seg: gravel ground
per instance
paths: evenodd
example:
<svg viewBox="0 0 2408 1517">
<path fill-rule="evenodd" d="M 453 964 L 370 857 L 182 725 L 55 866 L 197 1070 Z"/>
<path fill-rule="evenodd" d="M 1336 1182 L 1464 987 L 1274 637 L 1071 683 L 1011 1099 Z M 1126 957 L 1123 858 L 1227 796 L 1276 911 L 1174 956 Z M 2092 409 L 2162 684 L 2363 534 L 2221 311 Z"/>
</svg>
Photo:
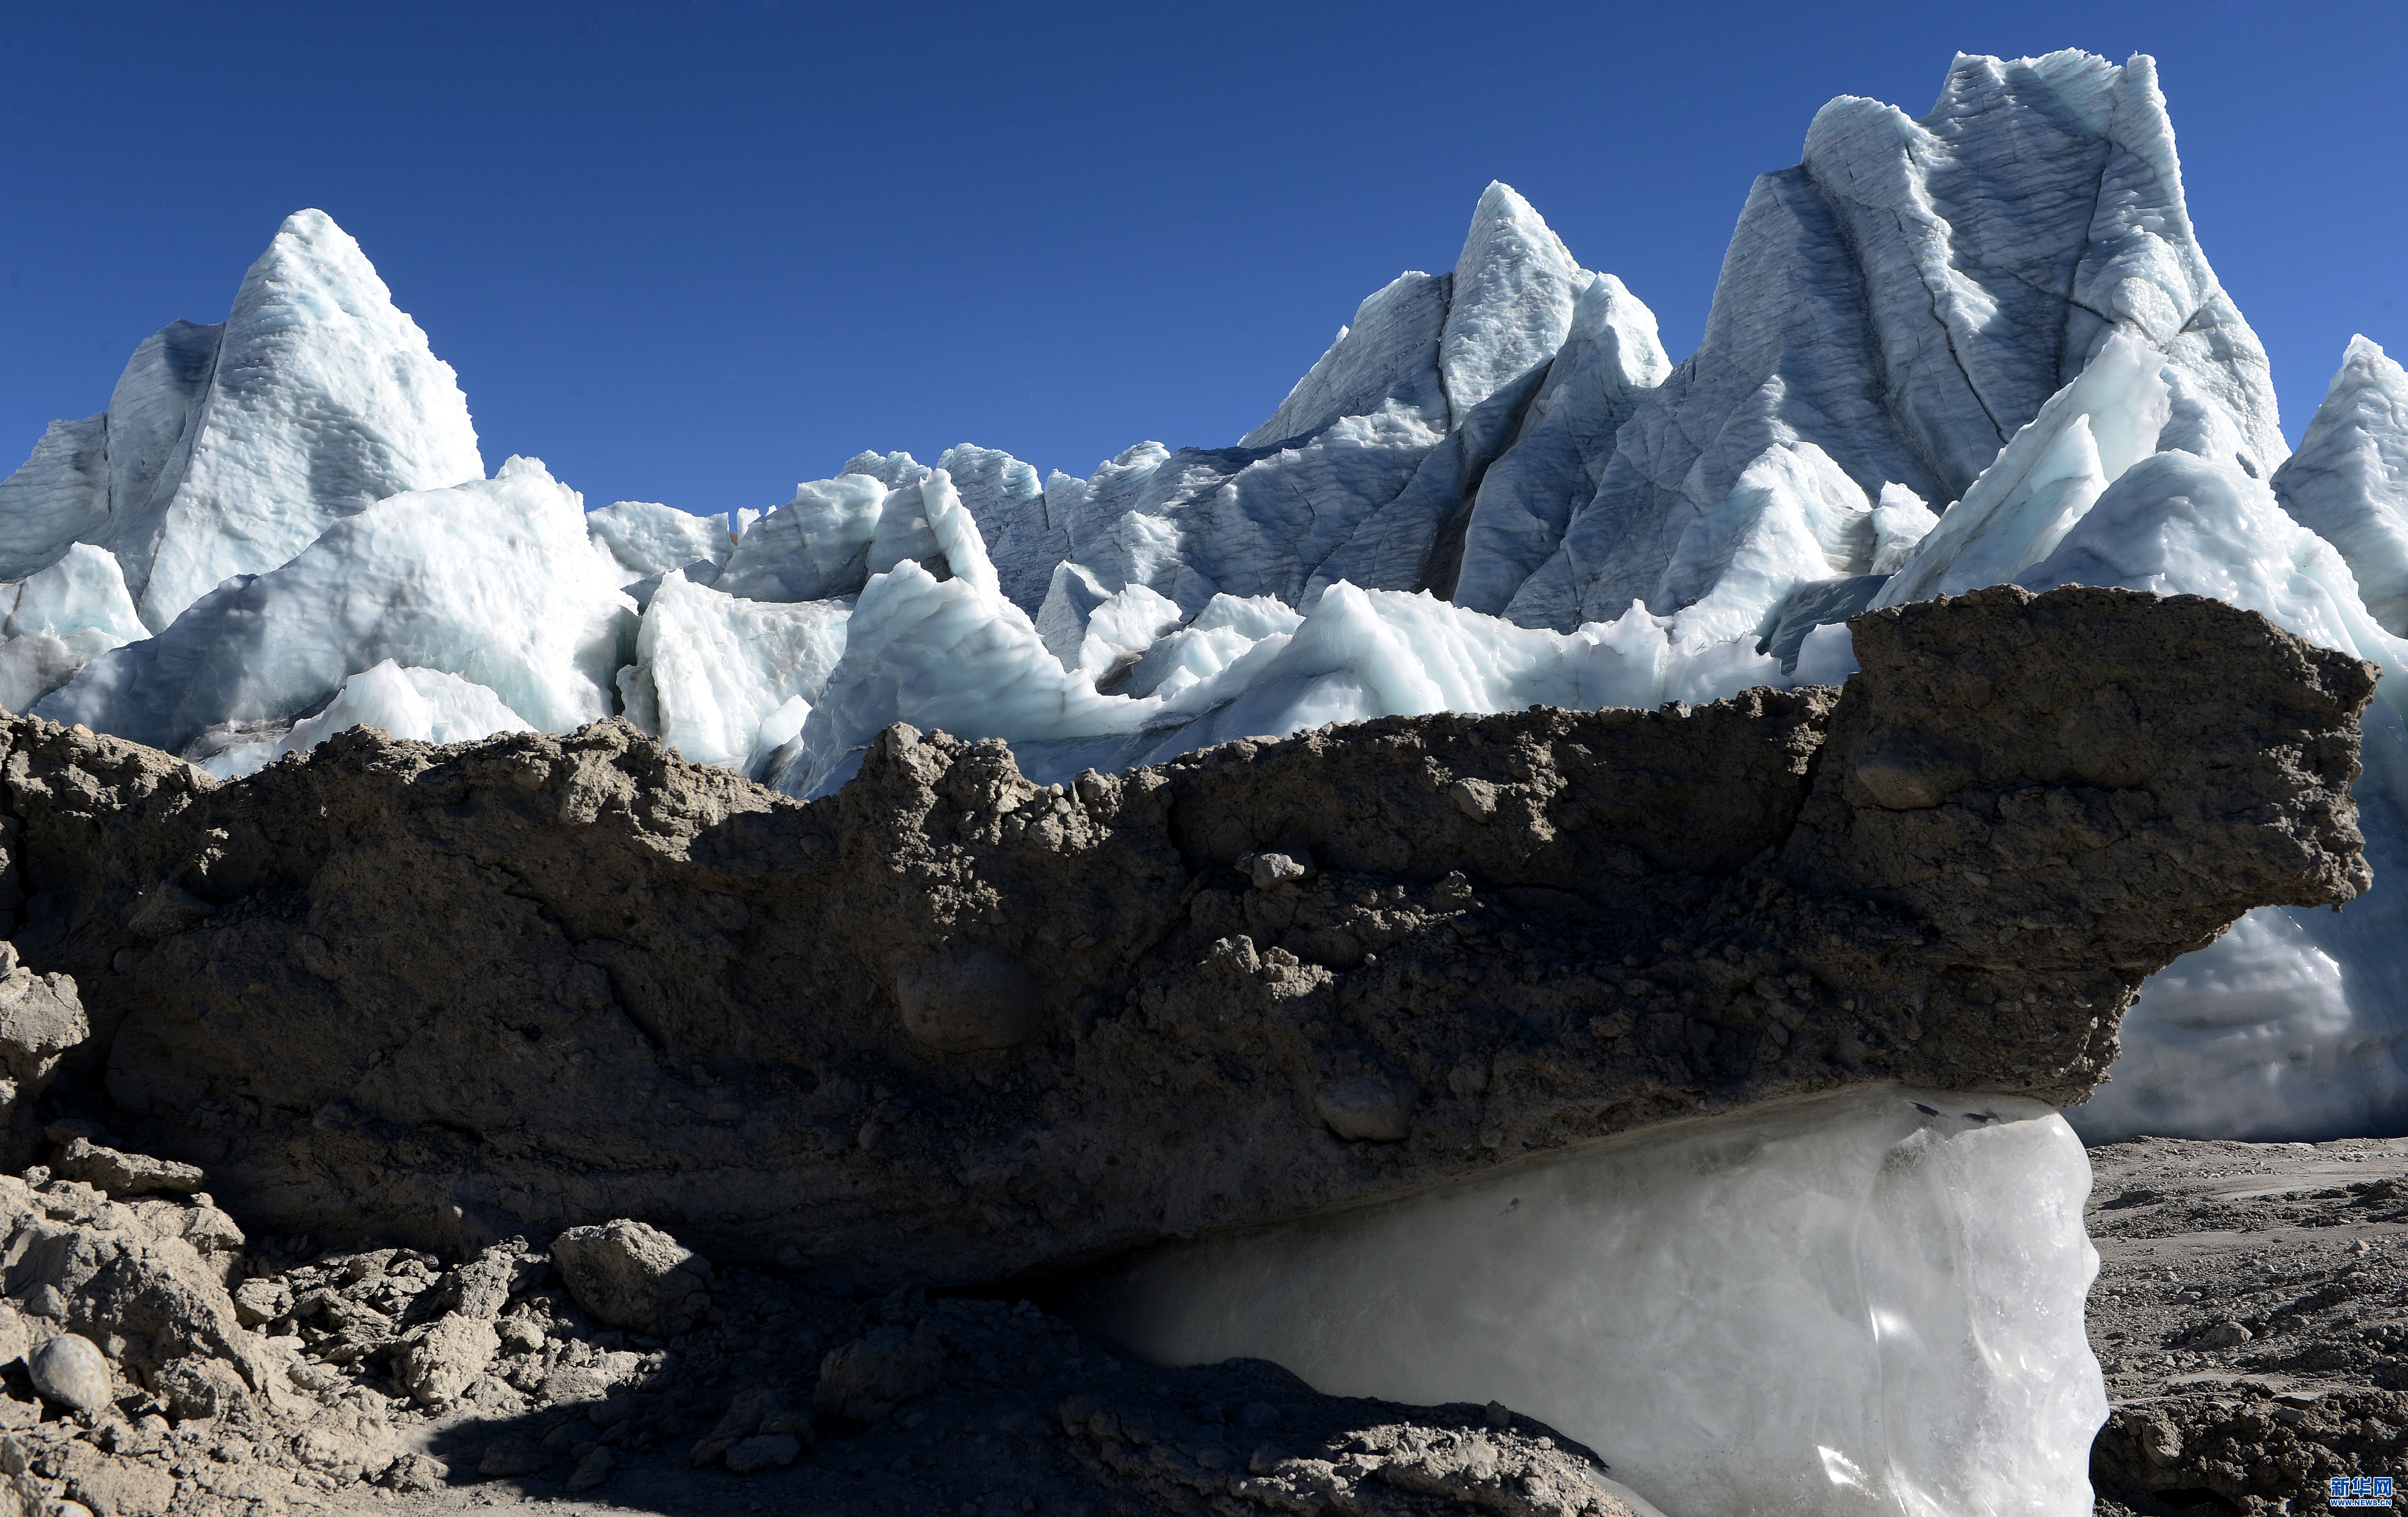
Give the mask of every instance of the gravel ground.
<svg viewBox="0 0 2408 1517">
<path fill-rule="evenodd" d="M 183 1450 L 159 1419 L 80 1434 L 45 1423 L 1 1438 L 80 1490 L 151 1443 L 181 1486 L 222 1492 L 190 1507 L 239 1517 L 369 1510 L 410 1517 L 531 1507 L 550 1517 L 640 1512 L 680 1517 L 859 1513 L 1133 1517 L 1141 1513 L 1523 1514 L 1622 1508 L 1587 1476 L 1587 1451 L 1499 1407 L 1412 1408 L 1319 1395 L 1276 1367 L 1253 1361 L 1170 1371 L 1146 1367 L 1030 1305 L 896 1297 L 851 1303 L 795 1301 L 775 1279 L 735 1270 L 719 1281 L 723 1320 L 675 1343 L 661 1374 L 638 1375 L 599 1400 L 551 1401 L 494 1380 L 485 1401 L 413 1426 L 423 1479 L 392 1489 L 249 1464 L 246 1449 Z M 2274 1145 L 2146 1139 L 2095 1150 L 2091 1228 L 2102 1259 L 2088 1322 L 2113 1410 L 2092 1453 L 2100 1517 L 2324 1512 L 2331 1477 L 2399 1477 L 2408 1463 L 2408 1139 Z M 812 1420 L 764 1415 L 805 1404 L 824 1348 L 882 1341 L 917 1387 L 889 1413 L 817 1418 L 816 1449 L 787 1450 L 752 1473 L 694 1464 L 693 1446 L 734 1426 L 730 1404 L 767 1395 L 735 1431 L 765 1449 L 788 1426 L 809 1444 Z M 198 1466 L 232 1458 L 254 1481 L 195 1481 Z M 564 1305 L 552 1328 L 573 1339 L 593 1336 Z M 134 1496 L 100 1504 L 136 1517 L 154 1506 Z"/>
<path fill-rule="evenodd" d="M 2093 1149 L 2092 1233 L 2102 1259 L 2088 1322 L 2114 1410 L 2093 1451 L 2093 1475 L 2101 1516 L 2324 1511 L 2332 1476 L 2400 1477 L 2408 1467 L 2408 1139 L 2272 1144 L 2146 1139 Z"/>
</svg>

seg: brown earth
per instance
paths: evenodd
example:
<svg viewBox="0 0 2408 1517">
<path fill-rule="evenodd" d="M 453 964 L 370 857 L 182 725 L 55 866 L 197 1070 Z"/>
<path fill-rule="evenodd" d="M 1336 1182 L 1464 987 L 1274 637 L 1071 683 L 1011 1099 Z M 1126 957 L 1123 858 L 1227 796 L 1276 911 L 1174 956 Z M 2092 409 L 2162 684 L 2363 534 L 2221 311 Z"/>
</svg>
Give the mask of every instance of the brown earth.
<svg viewBox="0 0 2408 1517">
<path fill-rule="evenodd" d="M 2257 905 L 2341 902 L 2367 882 L 2348 789 L 2372 669 L 2214 600 L 2069 588 L 2036 598 L 2011 586 L 1858 617 L 1859 673 L 1843 691 L 1754 692 L 1706 708 L 1390 719 L 1224 748 L 1061 790 L 1026 782 L 1002 745 L 890 729 L 841 793 L 810 806 L 678 758 L 620 723 L 437 750 L 361 730 L 223 786 L 165 754 L 25 718 L 0 724 L 0 826 L 28 965 L 75 976 L 107 1065 L 110 1117 L 139 1148 L 206 1166 L 217 1194 L 259 1226 L 459 1252 L 624 1215 L 657 1224 L 717 1257 L 813 1270 L 828 1283 L 963 1285 L 1070 1270 L 1146 1243 L 1377 1200 L 1615 1132 L 1875 1080 L 2079 1100 L 2116 1053 L 2115 1023 L 2142 979 Z"/>
</svg>

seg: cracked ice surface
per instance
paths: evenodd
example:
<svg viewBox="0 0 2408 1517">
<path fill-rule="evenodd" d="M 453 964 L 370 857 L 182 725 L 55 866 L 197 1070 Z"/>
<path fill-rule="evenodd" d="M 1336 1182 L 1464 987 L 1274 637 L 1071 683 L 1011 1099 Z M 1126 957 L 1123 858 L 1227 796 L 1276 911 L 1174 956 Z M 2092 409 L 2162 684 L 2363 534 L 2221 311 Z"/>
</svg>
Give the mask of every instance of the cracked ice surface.
<svg viewBox="0 0 2408 1517">
<path fill-rule="evenodd" d="M 2082 1219 L 2091 1176 L 2081 1144 L 2058 1114 L 2037 1103 L 1881 1088 L 1658 1129 L 1520 1166 L 1411 1200 L 1170 1252 L 1139 1267 L 1099 1303 L 1099 1321 L 1155 1362 L 1185 1365 L 1240 1355 L 1276 1360 L 1324 1392 L 1430 1403 L 1498 1401 L 1589 1444 L 1618 1479 L 1673 1517 L 2090 1512 L 2086 1451 L 2107 1410 L 2104 1383 L 2084 1331 L 2085 1300 L 2098 1264 Z"/>
</svg>

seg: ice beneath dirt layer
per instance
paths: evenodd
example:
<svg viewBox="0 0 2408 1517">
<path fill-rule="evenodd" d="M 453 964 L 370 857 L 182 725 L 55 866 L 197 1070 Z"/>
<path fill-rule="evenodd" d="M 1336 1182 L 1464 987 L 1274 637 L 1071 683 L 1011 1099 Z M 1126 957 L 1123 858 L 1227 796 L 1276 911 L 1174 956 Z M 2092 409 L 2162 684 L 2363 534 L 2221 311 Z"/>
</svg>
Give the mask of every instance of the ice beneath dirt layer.
<svg viewBox="0 0 2408 1517">
<path fill-rule="evenodd" d="M 1843 95 L 1816 113 L 1796 165 L 1759 177 L 1745 196 L 1698 350 L 1674 364 L 1640 293 L 1579 262 L 1528 200 L 1500 182 L 1482 193 L 1451 267 L 1404 272 L 1373 293 L 1260 424 L 1224 448 L 1139 442 L 1080 478 L 965 442 L 934 461 L 865 451 L 767 513 L 622 501 L 597 510 L 523 457 L 484 478 L 465 396 L 351 238 L 316 210 L 292 216 L 242 282 L 224 324 L 171 323 L 139 346 L 101 414 L 56 422 L 0 488 L 0 571 L 16 584 L 0 639 L 0 704 L 151 744 L 235 777 L 373 711 L 428 741 L 624 716 L 682 752 L 809 798 L 842 786 L 889 724 L 1008 741 L 1029 779 L 1062 784 L 1232 740 L 1381 716 L 1707 702 L 1753 686 L 1840 682 L 1854 667 L 1846 621 L 1860 610 L 2002 583 L 2115 585 L 2225 599 L 2387 670 L 2356 792 L 2377 885 L 2343 913 L 2269 909 L 2152 981 L 2125 1023 L 2114 1082 L 2071 1119 L 2085 1137 L 2318 1138 L 2408 1125 L 2408 375 L 2373 342 L 2354 340 L 2296 455 L 2285 449 L 2266 353 L 2214 273 L 2188 217 L 2172 125 L 2153 60 L 2063 51 L 2028 59 L 1958 55 L 1927 114 Z"/>
<path fill-rule="evenodd" d="M 1166 1252 L 1096 1293 L 1095 1322 L 1157 1363 L 1181 1366 L 1238 1356 L 1275 1359 L 1326 1394 L 1501 1403 L 1586 1442 L 1618 1480 L 1672 1517 L 2090 1512 L 2089 1441 L 2108 1411 L 2103 1381 L 2084 1330 L 2085 1300 L 2099 1263 L 2083 1221 L 2091 1174 L 2081 1144 L 2057 1112 L 2036 1102 L 1880 1087 L 1656 1129 L 1526 1164 L 1420 1197 Z"/>
</svg>

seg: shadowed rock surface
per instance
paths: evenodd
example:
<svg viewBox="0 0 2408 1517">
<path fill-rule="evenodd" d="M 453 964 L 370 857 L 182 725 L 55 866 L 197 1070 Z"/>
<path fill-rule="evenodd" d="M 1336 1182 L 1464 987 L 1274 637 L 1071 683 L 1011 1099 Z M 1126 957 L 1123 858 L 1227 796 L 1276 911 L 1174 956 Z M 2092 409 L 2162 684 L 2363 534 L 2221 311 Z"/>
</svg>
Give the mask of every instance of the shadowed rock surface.
<svg viewBox="0 0 2408 1517">
<path fill-rule="evenodd" d="M 1861 615 L 1847 690 L 1754 691 L 1707 708 L 1383 719 L 1044 789 L 1020 777 L 1005 746 L 889 729 L 843 792 L 810 806 L 673 755 L 622 723 L 437 749 L 360 730 L 230 785 L 138 746 L 23 718 L 5 725 L 6 894 L 28 964 L 76 976 L 118 1122 L 148 1150 L 205 1166 L 214 1193 L 253 1225 L 457 1249 L 632 1216 L 720 1260 L 773 1260 L 831 1281 L 966 1282 L 1074 1267 L 1147 1242 L 1369 1201 L 1627 1128 L 1872 1080 L 2081 1100 L 2115 1054 L 2115 1021 L 2144 977 L 2258 905 L 2340 903 L 2368 883 L 2347 789 L 2372 670 L 2216 601 L 2103 590 L 1996 590 Z"/>
</svg>

